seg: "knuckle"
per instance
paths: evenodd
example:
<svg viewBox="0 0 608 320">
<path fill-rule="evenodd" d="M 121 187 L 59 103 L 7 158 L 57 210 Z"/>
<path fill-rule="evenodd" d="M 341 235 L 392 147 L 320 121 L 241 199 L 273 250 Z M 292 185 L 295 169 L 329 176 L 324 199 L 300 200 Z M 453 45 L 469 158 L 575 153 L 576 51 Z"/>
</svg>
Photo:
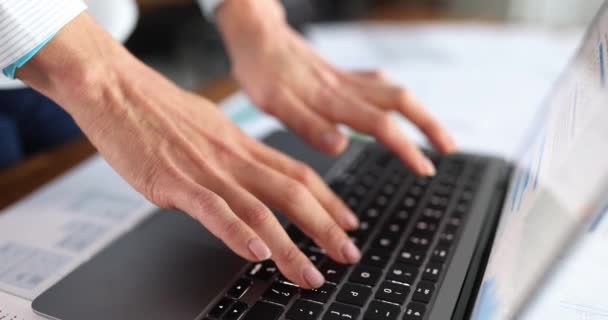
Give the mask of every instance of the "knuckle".
<svg viewBox="0 0 608 320">
<path fill-rule="evenodd" d="M 336 223 L 330 222 L 323 226 L 320 233 L 319 238 L 327 242 L 328 243 L 333 243 L 331 244 L 340 243 L 338 241 L 342 236 L 344 232 Z"/>
<path fill-rule="evenodd" d="M 260 204 L 256 204 L 248 208 L 244 214 L 246 222 L 252 227 L 256 227 L 264 225 L 272 215 L 269 211 L 264 205 Z"/>
<path fill-rule="evenodd" d="M 401 104 L 403 106 L 408 106 L 412 100 L 413 96 L 410 90 L 404 87 L 400 87 L 395 89 L 395 100 Z"/>
<path fill-rule="evenodd" d="M 224 200 L 215 195 L 210 192 L 202 191 L 195 195 L 193 202 L 194 206 L 198 209 L 199 214 L 219 214 L 220 208 L 225 204 Z"/>
<path fill-rule="evenodd" d="M 285 98 L 285 94 L 283 90 L 279 89 L 280 90 L 265 90 L 260 94 L 255 97 L 254 100 L 259 107 L 264 111 L 270 114 L 276 114 L 279 108 L 284 104 Z"/>
<path fill-rule="evenodd" d="M 243 230 L 242 223 L 237 219 L 233 219 L 224 226 L 221 238 L 224 239 L 238 235 L 242 234 L 242 228 Z"/>
<path fill-rule="evenodd" d="M 373 126 L 373 134 L 379 137 L 386 137 L 392 131 L 393 127 L 393 121 L 394 121 L 392 117 L 389 113 L 385 112 L 381 112 L 376 118 L 377 118 Z"/>
<path fill-rule="evenodd" d="M 279 259 L 285 263 L 288 264 L 294 264 L 299 258 L 301 254 L 299 248 L 292 244 L 290 244 L 281 250 L 279 255 Z"/>
<path fill-rule="evenodd" d="M 308 191 L 301 183 L 291 180 L 285 184 L 284 188 L 285 200 L 289 202 L 289 204 L 295 204 L 300 203 L 304 201 Z"/>
<path fill-rule="evenodd" d="M 421 130 L 427 133 L 431 133 L 438 132 L 442 129 L 441 128 L 439 124 L 435 119 L 431 118 L 427 118 L 420 122 L 418 125 Z"/>
<path fill-rule="evenodd" d="M 297 180 L 307 186 L 311 186 L 313 184 L 316 177 L 316 172 L 309 166 L 305 164 L 300 162 L 296 162 L 294 166 L 294 174 L 297 178 Z"/>
</svg>

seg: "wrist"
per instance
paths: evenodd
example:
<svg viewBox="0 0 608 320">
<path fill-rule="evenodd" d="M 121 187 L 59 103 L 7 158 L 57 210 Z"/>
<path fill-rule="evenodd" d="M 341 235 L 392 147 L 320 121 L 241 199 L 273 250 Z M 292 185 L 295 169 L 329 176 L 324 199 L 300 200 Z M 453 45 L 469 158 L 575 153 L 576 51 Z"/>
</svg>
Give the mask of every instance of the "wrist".
<svg viewBox="0 0 608 320">
<path fill-rule="evenodd" d="M 110 105 L 108 100 L 112 97 L 107 93 L 113 90 L 119 85 L 120 81 L 116 81 L 120 67 L 117 63 L 123 63 L 132 59 L 129 53 L 119 44 L 112 39 L 87 13 L 83 13 L 69 23 L 41 50 L 17 72 L 17 77 L 34 89 L 54 100 L 74 117 L 83 109 L 90 111 L 98 105 Z"/>
<path fill-rule="evenodd" d="M 225 0 L 216 11 L 217 24 L 230 51 L 234 51 L 236 47 L 261 47 L 267 42 L 275 38 L 279 29 L 287 26 L 285 10 L 278 0 Z"/>
</svg>

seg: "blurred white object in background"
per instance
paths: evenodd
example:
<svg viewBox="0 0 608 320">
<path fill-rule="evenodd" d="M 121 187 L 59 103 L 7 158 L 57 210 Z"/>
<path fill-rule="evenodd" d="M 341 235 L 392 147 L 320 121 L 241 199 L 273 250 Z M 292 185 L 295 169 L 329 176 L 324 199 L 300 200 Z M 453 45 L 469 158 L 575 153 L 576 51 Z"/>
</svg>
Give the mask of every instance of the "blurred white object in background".
<svg viewBox="0 0 608 320">
<path fill-rule="evenodd" d="M 133 31 L 136 25 L 138 17 L 138 9 L 134 0 L 85 0 L 89 8 L 88 10 L 103 27 L 117 40 L 124 43 L 129 37 Z M 16 89 L 26 87 L 21 81 L 8 79 L 0 71 L 0 90 L 5 89 Z"/>
<path fill-rule="evenodd" d="M 561 0 L 557 1 L 553 0 L 511 0 L 509 18 L 526 21 L 558 26 L 585 25 L 589 23 L 605 0 Z"/>
</svg>

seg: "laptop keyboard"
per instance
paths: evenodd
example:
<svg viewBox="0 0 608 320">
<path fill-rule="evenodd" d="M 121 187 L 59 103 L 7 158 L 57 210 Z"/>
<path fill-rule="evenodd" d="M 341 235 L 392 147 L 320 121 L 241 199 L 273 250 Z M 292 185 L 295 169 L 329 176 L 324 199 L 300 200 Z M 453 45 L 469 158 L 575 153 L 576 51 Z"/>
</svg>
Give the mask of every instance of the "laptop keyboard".
<svg viewBox="0 0 608 320">
<path fill-rule="evenodd" d="M 446 156 L 428 154 L 439 170 L 434 178 L 415 176 L 402 166 L 399 160 L 376 144 L 370 144 L 341 176 L 333 180 L 330 186 L 360 218 L 360 229 L 349 234 L 364 255 L 358 264 L 351 266 L 338 264 L 330 260 L 323 251 L 293 225 L 287 228 L 288 234 L 325 276 L 326 282 L 321 288 L 313 290 L 300 289 L 280 274 L 275 264 L 271 261 L 252 264 L 203 319 L 226 320 L 411 320 L 425 319 L 432 306 L 472 204 L 485 165 L 480 159 L 458 155 Z"/>
</svg>

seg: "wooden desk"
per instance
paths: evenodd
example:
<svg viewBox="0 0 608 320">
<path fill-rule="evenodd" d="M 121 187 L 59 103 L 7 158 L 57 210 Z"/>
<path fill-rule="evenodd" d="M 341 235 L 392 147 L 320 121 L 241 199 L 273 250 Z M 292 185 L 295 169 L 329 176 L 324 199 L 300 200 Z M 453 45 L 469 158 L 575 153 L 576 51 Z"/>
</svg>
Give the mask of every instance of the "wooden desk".
<svg viewBox="0 0 608 320">
<path fill-rule="evenodd" d="M 9 169 L 0 172 L 0 210 L 22 198 L 49 181 L 62 174 L 82 161 L 95 154 L 95 148 L 84 138 L 45 153 L 37 155 Z M 411 6 L 397 5 L 390 5 L 373 10 L 366 19 L 370 20 L 391 21 L 432 21 L 459 18 L 431 9 L 412 8 Z M 217 80 L 196 91 L 198 93 L 216 102 L 221 100 L 237 90 L 237 85 L 228 78 Z"/>
</svg>

